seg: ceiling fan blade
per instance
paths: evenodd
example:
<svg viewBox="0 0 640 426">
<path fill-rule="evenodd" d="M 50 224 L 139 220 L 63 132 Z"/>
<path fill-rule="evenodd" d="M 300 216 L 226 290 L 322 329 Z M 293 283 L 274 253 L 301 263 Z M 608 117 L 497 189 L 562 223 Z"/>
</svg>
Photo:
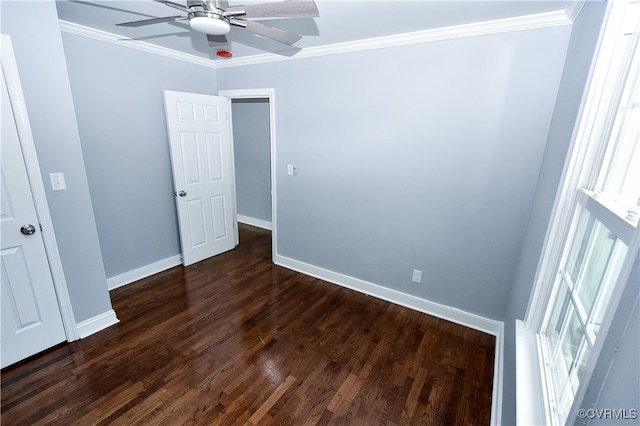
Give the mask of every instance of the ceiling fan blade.
<svg viewBox="0 0 640 426">
<path fill-rule="evenodd" d="M 181 16 L 170 16 L 172 17 L 155 18 L 129 22 L 121 23 L 116 24 L 116 26 L 135 27 L 165 22 L 169 22 L 178 20 L 183 19 L 187 19 L 187 17 Z"/>
<path fill-rule="evenodd" d="M 120 8 L 104 4 L 100 4 L 95 2 L 80 0 L 71 0 L 73 3 L 99 8 L 121 12 L 132 13 L 131 9 Z M 142 13 L 138 13 L 132 12 L 142 16 L 153 17 L 153 15 L 149 15 Z M 109 4 L 114 4 L 113 2 Z"/>
<path fill-rule="evenodd" d="M 242 5 L 228 7 L 225 11 L 225 15 L 230 16 L 241 16 L 244 18 L 266 18 L 289 17 L 319 17 L 319 13 L 316 5 L 313 0 L 288 0 L 290 1 L 269 3 Z"/>
<path fill-rule="evenodd" d="M 289 45 L 292 45 L 302 38 L 300 35 L 295 34 L 279 29 L 267 26 L 257 22 L 239 19 L 231 19 L 230 23 L 237 26 L 243 27 L 251 33 Z"/>
<path fill-rule="evenodd" d="M 228 49 L 230 48 L 230 44 L 226 36 L 224 35 L 216 35 L 206 34 L 209 46 L 210 47 L 216 49 Z"/>
<path fill-rule="evenodd" d="M 154 0 L 154 1 L 165 4 L 166 5 L 188 13 L 190 11 L 188 7 L 184 5 L 170 1 L 166 0 Z"/>
</svg>

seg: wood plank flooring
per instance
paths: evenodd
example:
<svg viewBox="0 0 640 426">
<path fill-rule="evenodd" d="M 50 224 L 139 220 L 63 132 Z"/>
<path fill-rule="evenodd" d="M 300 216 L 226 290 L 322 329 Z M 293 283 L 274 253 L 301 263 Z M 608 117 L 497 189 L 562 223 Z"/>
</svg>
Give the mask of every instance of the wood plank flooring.
<svg viewBox="0 0 640 426">
<path fill-rule="evenodd" d="M 271 263 L 270 232 L 244 225 L 240 226 L 240 244 L 235 250 L 186 268 L 176 267 L 111 292 L 114 309 L 122 322 L 78 342 L 65 343 L 2 371 L 1 418 L 2 425 L 305 425 L 348 424 L 359 425 L 489 425 L 490 419 L 495 337 L 383 301 L 276 266 Z"/>
</svg>

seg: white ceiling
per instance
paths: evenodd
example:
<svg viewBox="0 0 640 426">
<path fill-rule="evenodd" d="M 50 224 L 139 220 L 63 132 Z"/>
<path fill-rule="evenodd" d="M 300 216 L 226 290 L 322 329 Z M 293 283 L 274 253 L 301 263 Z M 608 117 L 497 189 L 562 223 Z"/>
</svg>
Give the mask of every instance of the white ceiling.
<svg viewBox="0 0 640 426">
<path fill-rule="evenodd" d="M 499 0 L 495 1 L 473 0 L 444 0 L 440 1 L 428 0 L 316 0 L 320 17 L 315 18 L 282 19 L 260 20 L 264 24 L 280 28 L 304 36 L 293 48 L 251 34 L 234 26 L 228 36 L 234 58 L 244 57 L 271 52 L 289 56 L 304 48 L 323 46 L 464 24 L 559 11 L 569 7 L 571 0 Z M 161 23 L 139 27 L 119 27 L 114 24 L 151 18 L 181 15 L 181 11 L 151 0 L 116 0 L 100 1 L 78 0 L 56 0 L 60 20 L 118 35 L 124 39 L 131 38 L 200 57 L 221 60 L 209 46 L 204 35 L 191 30 L 186 22 Z M 229 0 L 230 5 L 256 3 L 256 1 Z M 186 0 L 172 0 L 185 5 Z M 265 0 L 257 3 L 273 1 Z"/>
</svg>

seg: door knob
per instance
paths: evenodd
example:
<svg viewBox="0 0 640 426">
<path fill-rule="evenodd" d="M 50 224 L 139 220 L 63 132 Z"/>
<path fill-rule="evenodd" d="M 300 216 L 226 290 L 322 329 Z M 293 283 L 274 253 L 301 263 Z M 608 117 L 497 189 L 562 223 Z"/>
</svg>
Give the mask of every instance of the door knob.
<svg viewBox="0 0 640 426">
<path fill-rule="evenodd" d="M 35 227 L 33 225 L 29 224 L 27 225 L 25 225 L 20 228 L 20 232 L 25 235 L 33 235 L 36 231 Z"/>
<path fill-rule="evenodd" d="M 188 194 L 184 191 L 182 189 L 179 193 L 179 196 L 184 197 Z"/>
</svg>

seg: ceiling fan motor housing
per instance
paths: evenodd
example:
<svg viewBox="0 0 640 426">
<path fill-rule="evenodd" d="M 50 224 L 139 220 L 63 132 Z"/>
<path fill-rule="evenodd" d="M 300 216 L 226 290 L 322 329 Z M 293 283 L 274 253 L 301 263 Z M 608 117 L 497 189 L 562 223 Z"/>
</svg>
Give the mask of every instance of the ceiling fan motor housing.
<svg viewBox="0 0 640 426">
<path fill-rule="evenodd" d="M 189 25 L 194 30 L 202 33 L 214 35 L 222 35 L 227 34 L 230 30 L 230 26 L 228 18 L 221 14 L 207 11 L 195 11 L 189 13 Z"/>
</svg>

